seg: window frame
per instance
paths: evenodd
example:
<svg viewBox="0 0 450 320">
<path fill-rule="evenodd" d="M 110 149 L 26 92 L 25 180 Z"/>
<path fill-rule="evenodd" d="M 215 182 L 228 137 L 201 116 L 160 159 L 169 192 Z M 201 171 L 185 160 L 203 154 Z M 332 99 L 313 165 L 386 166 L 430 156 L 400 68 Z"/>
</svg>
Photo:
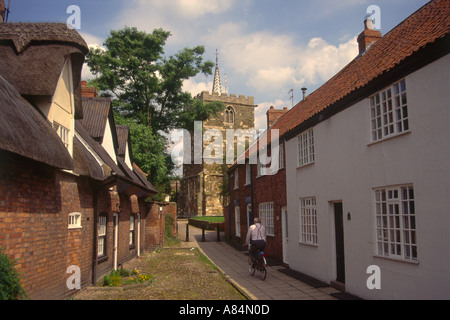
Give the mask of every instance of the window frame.
<svg viewBox="0 0 450 320">
<path fill-rule="evenodd" d="M 281 143 L 279 146 L 279 168 L 277 169 L 284 169 L 284 143 Z"/>
<path fill-rule="evenodd" d="M 274 203 L 272 202 L 265 202 L 259 204 L 259 216 L 261 223 L 265 227 L 266 231 L 266 236 L 275 236 L 274 215 Z"/>
<path fill-rule="evenodd" d="M 297 164 L 298 168 L 311 164 L 315 163 L 315 155 L 314 136 L 314 132 L 313 127 L 303 132 L 297 136 Z"/>
<path fill-rule="evenodd" d="M 235 236 L 237 237 L 241 237 L 240 222 L 240 208 L 241 207 L 237 206 L 235 208 Z"/>
<path fill-rule="evenodd" d="M 317 200 L 315 196 L 309 197 L 300 198 L 299 226 L 299 243 L 304 244 L 318 246 L 318 229 L 317 206 Z"/>
<path fill-rule="evenodd" d="M 234 169 L 234 190 L 237 190 L 239 187 L 239 167 L 236 167 L 235 171 Z"/>
<path fill-rule="evenodd" d="M 68 214 L 68 229 L 70 230 L 77 229 L 81 229 L 82 227 L 82 214 L 79 212 L 73 212 Z"/>
<path fill-rule="evenodd" d="M 136 242 L 136 237 L 135 239 L 136 231 L 135 233 L 136 229 L 135 222 L 136 221 L 135 216 L 134 214 L 130 214 L 129 227 L 129 248 L 131 249 L 135 248 Z"/>
<path fill-rule="evenodd" d="M 407 262 L 418 263 L 417 220 L 414 185 L 400 185 L 398 186 L 390 186 L 374 189 L 375 217 L 375 251 L 377 256 Z"/>
<path fill-rule="evenodd" d="M 234 124 L 235 122 L 235 113 L 236 115 L 234 108 L 231 106 L 227 106 L 224 113 L 224 123 L 229 124 Z"/>
<path fill-rule="evenodd" d="M 246 171 L 246 175 L 245 186 L 250 185 L 251 183 L 251 166 L 249 162 L 248 161 L 245 165 Z"/>
<path fill-rule="evenodd" d="M 70 143 L 70 130 L 62 125 L 55 121 L 53 123 L 53 127 L 62 141 L 64 145 L 67 149 L 69 149 Z"/>
<path fill-rule="evenodd" d="M 402 79 L 376 93 L 369 97 L 370 116 L 371 142 L 373 143 L 385 140 L 402 134 L 410 131 L 407 90 L 406 79 Z"/>
<path fill-rule="evenodd" d="M 103 213 L 99 215 L 98 219 L 98 223 L 97 250 L 97 255 L 100 259 L 101 258 L 107 257 L 107 244 L 108 222 L 108 215 Z M 102 252 L 100 252 L 100 246 L 102 250 Z M 104 221 L 104 224 L 101 223 Z M 104 227 L 104 232 L 103 230 Z"/>
</svg>

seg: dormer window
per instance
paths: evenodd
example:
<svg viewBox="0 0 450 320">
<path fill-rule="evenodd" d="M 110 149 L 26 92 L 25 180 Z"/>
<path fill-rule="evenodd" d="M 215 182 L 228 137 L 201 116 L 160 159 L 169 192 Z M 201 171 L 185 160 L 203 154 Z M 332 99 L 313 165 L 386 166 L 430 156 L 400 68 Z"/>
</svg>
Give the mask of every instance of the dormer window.
<svg viewBox="0 0 450 320">
<path fill-rule="evenodd" d="M 66 148 L 69 149 L 70 135 L 69 136 L 70 130 L 68 129 L 56 122 L 54 122 L 53 125 L 53 127 L 56 131 L 59 136 L 63 142 Z"/>
<path fill-rule="evenodd" d="M 234 124 L 235 118 L 235 114 L 234 109 L 230 106 L 226 108 L 225 115 L 225 119 L 224 121 L 225 123 Z"/>
</svg>

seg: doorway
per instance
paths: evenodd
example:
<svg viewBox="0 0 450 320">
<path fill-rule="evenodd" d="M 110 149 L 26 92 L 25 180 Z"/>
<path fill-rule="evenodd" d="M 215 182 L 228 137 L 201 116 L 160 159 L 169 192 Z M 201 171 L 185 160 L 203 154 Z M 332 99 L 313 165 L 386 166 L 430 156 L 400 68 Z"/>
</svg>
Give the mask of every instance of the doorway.
<svg viewBox="0 0 450 320">
<path fill-rule="evenodd" d="M 334 208 L 335 230 L 335 235 L 336 257 L 336 281 L 345 284 L 345 264 L 344 241 L 344 236 L 343 213 L 343 206 L 342 202 L 337 202 L 339 203 L 334 203 Z"/>
</svg>

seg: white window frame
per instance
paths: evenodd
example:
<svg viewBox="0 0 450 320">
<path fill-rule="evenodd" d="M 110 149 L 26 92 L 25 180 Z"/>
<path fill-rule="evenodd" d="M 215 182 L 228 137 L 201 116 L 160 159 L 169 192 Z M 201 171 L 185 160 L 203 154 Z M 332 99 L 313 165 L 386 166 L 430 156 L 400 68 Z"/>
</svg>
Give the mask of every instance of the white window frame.
<svg viewBox="0 0 450 320">
<path fill-rule="evenodd" d="M 297 137 L 298 155 L 298 168 L 315 162 L 314 138 L 314 132 L 312 128 L 302 133 Z"/>
<path fill-rule="evenodd" d="M 73 212 L 69 214 L 68 219 L 68 229 L 78 229 L 82 228 L 81 221 L 82 220 L 81 218 L 82 216 L 80 212 Z"/>
<path fill-rule="evenodd" d="M 246 186 L 251 184 L 251 167 L 250 163 L 246 163 L 245 167 L 246 169 L 246 179 L 245 184 Z"/>
<path fill-rule="evenodd" d="M 410 185 L 404 185 L 400 186 L 394 186 L 375 189 L 375 215 L 376 219 L 375 223 L 376 233 L 376 252 L 378 256 L 385 257 L 407 261 L 416 262 L 418 258 L 417 251 L 417 222 L 415 208 L 414 186 Z"/>
<path fill-rule="evenodd" d="M 234 190 L 238 189 L 239 187 L 239 181 L 238 166 L 234 171 Z"/>
<path fill-rule="evenodd" d="M 299 243 L 306 244 L 314 245 L 318 245 L 318 229 L 317 216 L 316 201 L 316 197 L 308 197 L 306 198 L 300 198 L 300 220 L 299 218 L 300 226 Z"/>
<path fill-rule="evenodd" d="M 261 222 L 261 224 L 265 226 L 267 236 L 275 236 L 274 223 L 274 207 L 273 202 L 268 202 L 264 203 L 260 203 L 259 206 L 259 215 Z"/>
<path fill-rule="evenodd" d="M 129 246 L 134 246 L 135 244 L 135 218 L 134 214 L 132 214 L 130 215 L 129 232 Z"/>
<path fill-rule="evenodd" d="M 68 149 L 70 144 L 70 140 L 69 142 L 70 136 L 70 130 L 60 124 L 56 122 L 53 122 L 53 127 L 64 144 L 64 146 Z"/>
<path fill-rule="evenodd" d="M 107 231 L 107 216 L 103 215 L 101 215 L 100 217 L 99 215 L 98 228 L 98 244 L 97 253 L 99 257 L 106 256 L 106 251 Z"/>
<path fill-rule="evenodd" d="M 280 144 L 279 149 L 279 169 L 283 169 L 284 167 L 284 143 L 282 144 Z"/>
<path fill-rule="evenodd" d="M 371 138 L 372 142 L 376 142 L 401 134 L 410 130 L 408 115 L 408 108 L 406 82 L 405 79 L 403 79 L 375 94 L 369 98 L 371 123 Z"/>
<path fill-rule="evenodd" d="M 240 208 L 241 207 L 237 206 L 235 208 L 235 233 L 236 237 L 241 237 L 240 222 Z"/>
</svg>

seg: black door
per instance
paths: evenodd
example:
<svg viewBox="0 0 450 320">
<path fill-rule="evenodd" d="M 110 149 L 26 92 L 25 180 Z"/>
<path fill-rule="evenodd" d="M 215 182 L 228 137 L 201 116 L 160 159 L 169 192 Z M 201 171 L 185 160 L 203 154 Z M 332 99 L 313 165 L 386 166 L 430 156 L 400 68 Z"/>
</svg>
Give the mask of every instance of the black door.
<svg viewBox="0 0 450 320">
<path fill-rule="evenodd" d="M 334 203 L 335 226 L 335 230 L 336 252 L 337 281 L 345 284 L 345 266 L 344 243 L 344 238 L 343 215 L 343 207 L 342 203 Z"/>
</svg>

